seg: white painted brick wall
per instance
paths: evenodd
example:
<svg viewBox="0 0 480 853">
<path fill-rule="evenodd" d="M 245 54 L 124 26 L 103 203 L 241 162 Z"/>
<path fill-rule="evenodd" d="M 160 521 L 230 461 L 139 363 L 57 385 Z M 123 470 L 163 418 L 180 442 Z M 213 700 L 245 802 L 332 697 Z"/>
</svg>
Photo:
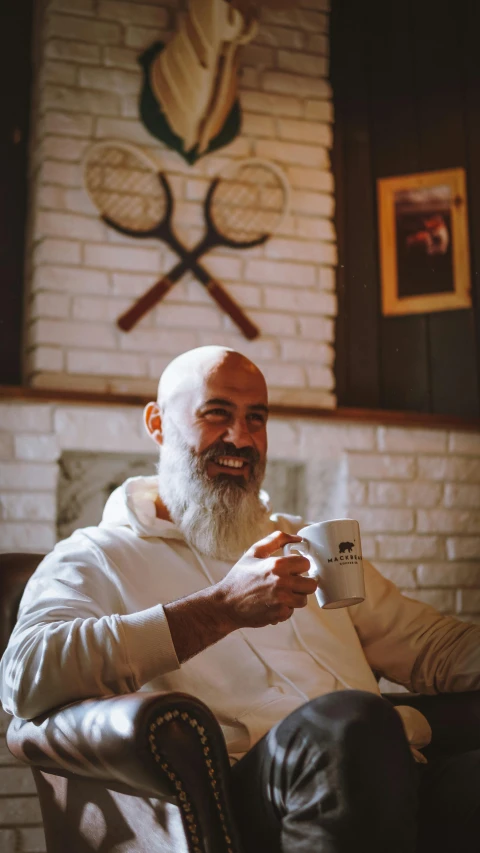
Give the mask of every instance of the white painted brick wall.
<svg viewBox="0 0 480 853">
<path fill-rule="evenodd" d="M 138 54 L 155 40 L 169 38 L 181 0 L 151 0 L 147 3 L 124 0 L 45 0 L 44 26 L 38 29 L 36 78 L 40 88 L 32 124 L 34 139 L 32 151 L 36 177 L 32 189 L 31 270 L 27 327 L 26 381 L 37 386 L 137 392 L 153 391 L 158 368 L 170 357 L 189 347 L 212 342 L 231 345 L 255 357 L 269 375 L 273 400 L 289 399 L 292 403 L 330 407 L 335 405 L 332 357 L 328 344 L 333 343 L 336 300 L 333 292 L 336 255 L 333 221 L 333 179 L 330 167 L 333 115 L 328 74 L 328 2 L 313 0 L 284 11 L 264 10 L 257 38 L 245 48 L 241 64 L 241 98 L 244 115 L 242 135 L 227 147 L 189 167 L 176 153 L 169 151 L 145 130 L 138 118 L 138 96 L 142 82 Z M 139 326 L 151 334 L 134 336 L 119 331 L 114 320 L 175 261 L 172 253 L 153 241 L 141 242 L 118 236 L 102 223 L 82 187 L 81 159 L 90 142 L 104 138 L 121 138 L 148 148 L 170 173 L 176 200 L 176 223 L 180 236 L 190 243 L 198 239 L 203 227 L 202 205 L 209 179 L 233 158 L 255 155 L 273 160 L 286 171 L 292 190 L 291 209 L 279 234 L 268 243 L 249 252 L 214 251 L 204 263 L 242 305 L 262 330 L 261 346 L 247 342 L 193 278 L 180 285 Z"/>
<path fill-rule="evenodd" d="M 464 619 L 480 621 L 480 441 L 476 434 L 351 424 L 272 418 L 269 429 L 269 458 L 306 461 L 314 474 L 326 461 L 336 467 L 342 501 L 337 513 L 358 518 L 361 524 L 363 552 L 383 574 L 397 584 L 404 593 Z M 141 410 L 137 407 L 20 403 L 0 403 L 0 550 L 47 551 L 55 543 L 57 461 L 64 450 L 89 450 L 93 452 L 155 452 L 143 431 Z M 1 733 L 7 725 L 7 716 L 0 711 L 0 851 L 28 853 L 41 853 L 44 849 L 38 806 L 28 771 L 18 768 L 7 752 Z M 264 351 L 267 379 L 275 381 L 278 369 L 287 372 L 284 381 L 298 384 L 305 368 L 295 363 L 280 365 Z M 322 482 L 307 487 L 308 518 L 317 518 Z M 151 357 L 152 378 L 164 367 L 159 356 Z M 264 340 L 256 346 L 275 346 L 274 342 Z M 184 348 L 190 344 L 188 338 L 182 338 Z M 142 335 L 151 335 L 149 329 L 140 331 Z M 144 340 L 147 349 L 150 343 L 148 336 Z"/>
</svg>

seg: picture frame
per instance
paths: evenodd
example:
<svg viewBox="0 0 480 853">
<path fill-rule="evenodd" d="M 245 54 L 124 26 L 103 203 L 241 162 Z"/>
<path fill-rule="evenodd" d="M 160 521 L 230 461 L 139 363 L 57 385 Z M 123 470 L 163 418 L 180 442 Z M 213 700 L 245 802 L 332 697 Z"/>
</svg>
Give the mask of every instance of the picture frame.
<svg viewBox="0 0 480 853">
<path fill-rule="evenodd" d="M 471 292 L 466 183 L 466 177 L 464 168 L 451 169 L 378 179 L 377 184 L 382 315 L 387 316 L 437 312 L 471 307 Z"/>
</svg>

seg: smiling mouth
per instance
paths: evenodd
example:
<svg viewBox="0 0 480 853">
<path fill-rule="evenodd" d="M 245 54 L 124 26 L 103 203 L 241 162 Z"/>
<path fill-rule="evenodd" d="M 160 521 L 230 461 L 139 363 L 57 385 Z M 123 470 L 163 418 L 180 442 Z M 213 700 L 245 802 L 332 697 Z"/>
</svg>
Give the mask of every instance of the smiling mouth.
<svg viewBox="0 0 480 853">
<path fill-rule="evenodd" d="M 246 467 L 249 463 L 245 460 L 237 457 L 221 456 L 223 457 L 219 457 L 214 461 L 217 466 L 228 469 L 234 469 L 239 470 Z"/>
</svg>

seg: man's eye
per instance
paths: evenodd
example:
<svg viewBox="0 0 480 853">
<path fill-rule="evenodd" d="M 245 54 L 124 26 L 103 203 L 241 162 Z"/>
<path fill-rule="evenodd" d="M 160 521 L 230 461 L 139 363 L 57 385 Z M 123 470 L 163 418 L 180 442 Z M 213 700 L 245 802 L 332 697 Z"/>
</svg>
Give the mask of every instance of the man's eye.
<svg viewBox="0 0 480 853">
<path fill-rule="evenodd" d="M 258 423 L 264 424 L 266 420 L 265 415 L 261 413 L 251 413 L 249 416 L 250 420 L 252 420 Z"/>
<path fill-rule="evenodd" d="M 218 408 L 207 411 L 206 413 L 205 413 L 207 417 L 211 416 L 216 417 L 228 417 L 229 413 L 224 409 Z"/>
</svg>

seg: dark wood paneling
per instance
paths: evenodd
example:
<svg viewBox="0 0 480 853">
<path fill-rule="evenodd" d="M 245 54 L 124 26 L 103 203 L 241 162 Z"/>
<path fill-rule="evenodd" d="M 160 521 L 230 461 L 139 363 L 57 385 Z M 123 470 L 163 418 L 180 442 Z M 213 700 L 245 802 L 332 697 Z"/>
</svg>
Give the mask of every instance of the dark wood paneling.
<svg viewBox="0 0 480 853">
<path fill-rule="evenodd" d="M 425 318 L 420 315 L 403 317 L 382 318 L 381 354 L 382 382 L 382 406 L 387 409 L 422 412 L 430 412 L 430 388 L 428 368 L 428 355 Z"/>
<path fill-rule="evenodd" d="M 347 223 L 339 247 L 340 264 L 344 265 L 342 304 L 350 314 L 350 320 L 338 319 L 349 331 L 338 338 L 338 364 L 347 364 L 338 387 L 339 405 L 375 406 L 367 389 L 377 388 L 376 404 L 383 408 L 473 415 L 479 413 L 477 347 L 478 321 L 471 310 L 391 318 L 380 316 L 377 243 L 378 223 L 369 206 L 378 178 L 460 166 L 467 168 L 476 305 L 480 294 L 480 167 L 480 63 L 478 46 L 479 4 L 471 0 L 413 0 L 386 3 L 382 0 L 342 0 L 332 36 L 332 76 L 336 114 L 342 129 L 334 162 L 337 184 L 343 184 L 337 212 Z M 376 293 L 364 284 L 365 259 L 373 244 L 375 269 L 369 268 L 369 283 L 375 282 Z M 366 328 L 370 333 L 369 357 L 358 366 L 358 357 L 366 337 Z M 351 319 L 352 315 L 364 319 L 361 334 Z M 350 78 L 350 98 L 345 96 L 347 67 Z M 341 76 L 340 92 L 336 90 L 336 75 Z M 359 127 L 362 138 L 354 140 Z M 355 140 L 360 146 L 355 156 Z"/>
<path fill-rule="evenodd" d="M 441 413 L 448 412 L 459 416 L 478 417 L 478 387 L 475 367 L 476 359 L 474 319 L 472 311 L 459 311 L 439 313 L 431 316 L 430 323 L 431 334 L 430 341 L 430 356 L 432 367 L 432 397 L 435 404 L 431 411 Z"/>
<path fill-rule="evenodd" d="M 342 58 L 335 65 L 332 80 L 336 95 L 342 130 L 341 155 L 337 138 L 337 166 L 343 171 L 337 171 L 337 186 L 341 187 L 337 202 L 339 212 L 338 225 L 342 240 L 341 281 L 339 324 L 339 341 L 343 341 L 343 349 L 337 358 L 342 370 L 342 387 L 336 388 L 339 395 L 347 394 L 350 405 L 362 405 L 372 408 L 378 407 L 380 403 L 378 360 L 378 270 L 376 257 L 375 220 L 375 190 L 371 166 L 370 127 L 368 117 L 368 103 L 369 97 L 366 59 L 367 43 L 367 23 L 361 3 L 353 4 L 347 0 L 337 0 L 332 9 L 332 32 L 342 45 Z M 342 175 L 349 177 L 342 184 Z"/>
<path fill-rule="evenodd" d="M 370 60 L 370 118 L 372 130 L 372 155 L 375 179 L 419 171 L 418 122 L 414 99 L 415 81 L 411 33 L 412 21 L 408 3 L 386 3 L 381 0 L 370 2 L 371 15 L 369 52 Z M 388 317 L 379 316 L 380 338 L 379 362 L 381 390 L 381 404 L 386 408 L 422 411 L 429 411 L 429 384 L 428 355 L 426 343 L 426 319 L 422 316 Z M 378 235 L 378 216 L 375 229 Z"/>
<path fill-rule="evenodd" d="M 366 5 L 370 9 L 368 54 L 369 59 L 370 118 L 372 129 L 372 145 L 375 168 L 375 178 L 387 177 L 407 171 L 415 171 L 419 169 L 417 117 L 414 100 L 415 85 L 411 31 L 412 24 L 409 4 L 402 2 L 386 3 L 381 0 L 372 0 Z"/>
<path fill-rule="evenodd" d="M 467 186 L 470 233 L 471 267 L 472 273 L 473 325 L 476 344 L 477 366 L 477 394 L 480 398 L 480 55 L 479 44 L 480 22 L 480 3 L 476 0 L 466 0 L 465 5 L 465 24 L 463 36 L 462 55 L 463 82 L 465 95 L 464 103 L 465 107 Z"/>
<path fill-rule="evenodd" d="M 415 97 L 419 130 L 419 165 L 422 170 L 433 170 L 464 165 L 465 157 L 463 110 L 463 87 L 460 51 L 461 35 L 465 22 L 462 12 L 463 0 L 424 0 L 417 2 L 410 0 L 412 11 L 413 60 L 415 71 Z"/>
<path fill-rule="evenodd" d="M 2 106 L 0 122 L 0 382 L 16 384 L 21 380 L 21 335 L 23 296 L 24 241 L 26 213 L 27 176 L 27 154 L 31 74 L 30 60 L 33 0 L 2 0 L 0 7 L 0 100 Z"/>
<path fill-rule="evenodd" d="M 419 131 L 419 160 L 421 170 L 434 170 L 461 166 L 466 168 L 466 150 L 465 100 L 463 66 L 464 34 L 466 24 L 464 0 L 454 3 L 450 0 L 428 0 L 412 5 L 415 57 L 416 97 Z M 478 395 L 475 377 L 476 356 L 472 312 L 462 310 L 427 315 L 431 408 L 433 412 L 447 411 L 456 414 L 478 414 Z"/>
</svg>

